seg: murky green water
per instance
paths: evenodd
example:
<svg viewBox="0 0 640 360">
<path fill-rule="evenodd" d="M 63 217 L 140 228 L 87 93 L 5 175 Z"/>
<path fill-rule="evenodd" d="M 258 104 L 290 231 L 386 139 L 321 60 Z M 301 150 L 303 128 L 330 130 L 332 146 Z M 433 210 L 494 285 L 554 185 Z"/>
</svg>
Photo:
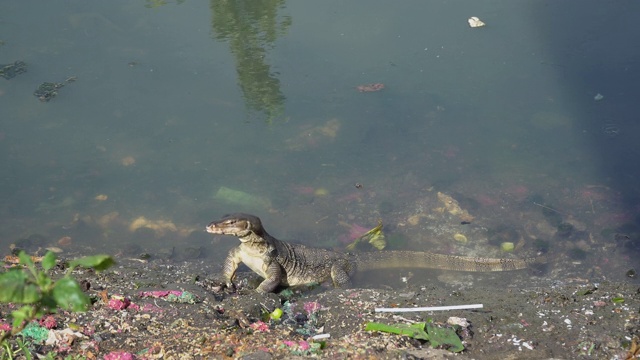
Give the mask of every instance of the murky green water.
<svg viewBox="0 0 640 360">
<path fill-rule="evenodd" d="M 407 1 L 396 4 L 380 1 L 325 2 L 181 1 L 48 2 L 6 1 L 0 7 L 0 65 L 24 60 L 28 72 L 0 81 L 0 198 L 1 202 L 0 249 L 7 255 L 11 243 L 31 250 L 54 246 L 66 251 L 121 253 L 131 257 L 143 252 L 182 259 L 223 256 L 233 241 L 209 238 L 203 231 L 207 222 L 226 213 L 240 211 L 258 214 L 274 236 L 330 247 L 343 246 L 355 225 L 372 229 L 381 218 L 392 247 L 486 256 L 504 256 L 499 245 L 508 241 L 516 243 L 515 257 L 545 249 L 579 269 L 603 269 L 592 276 L 616 276 L 635 265 L 640 235 L 637 158 L 638 49 L 634 46 L 633 1 L 603 9 L 598 2 L 435 2 Z M 71 76 L 78 80 L 66 83 L 48 103 L 32 95 L 41 82 L 63 82 Z M 445 209 L 438 192 L 453 198 L 474 217 L 470 225 Z M 466 19 L 478 15 L 488 26 L 470 29 Z M 358 85 L 385 84 L 380 91 L 359 92 Z M 467 243 L 454 240 L 454 234 L 466 235 Z"/>
</svg>

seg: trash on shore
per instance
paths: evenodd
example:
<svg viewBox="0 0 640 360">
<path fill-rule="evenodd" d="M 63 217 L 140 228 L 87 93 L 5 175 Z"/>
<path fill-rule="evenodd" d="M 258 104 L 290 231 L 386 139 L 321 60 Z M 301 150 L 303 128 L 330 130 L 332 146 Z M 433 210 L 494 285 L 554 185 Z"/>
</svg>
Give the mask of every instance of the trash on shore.
<svg viewBox="0 0 640 360">
<path fill-rule="evenodd" d="M 466 309 L 478 309 L 483 308 L 483 304 L 471 304 L 467 305 L 456 305 L 446 306 L 424 307 L 398 308 L 375 308 L 375 312 L 414 312 L 437 311 L 457 310 Z"/>
</svg>

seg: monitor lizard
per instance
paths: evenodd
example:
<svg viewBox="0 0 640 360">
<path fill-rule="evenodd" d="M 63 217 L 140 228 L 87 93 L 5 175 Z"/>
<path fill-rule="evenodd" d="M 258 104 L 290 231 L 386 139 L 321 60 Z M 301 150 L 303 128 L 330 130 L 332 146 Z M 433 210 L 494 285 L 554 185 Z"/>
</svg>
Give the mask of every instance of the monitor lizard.
<svg viewBox="0 0 640 360">
<path fill-rule="evenodd" d="M 248 214 L 238 213 L 224 216 L 221 220 L 211 222 L 206 228 L 207 233 L 236 236 L 242 243 L 230 251 L 223 265 L 223 275 L 228 287 L 232 287 L 236 271 L 242 262 L 264 279 L 256 289 L 260 293 L 273 292 L 279 285 L 290 286 L 324 282 L 331 279 L 335 287 L 348 287 L 355 272 L 364 270 L 398 268 L 420 268 L 475 272 L 506 271 L 524 269 L 533 263 L 540 263 L 542 258 L 515 259 L 470 257 L 458 256 L 416 251 L 382 251 L 355 253 L 346 253 L 285 242 L 277 239 L 267 233 L 258 217 Z"/>
</svg>

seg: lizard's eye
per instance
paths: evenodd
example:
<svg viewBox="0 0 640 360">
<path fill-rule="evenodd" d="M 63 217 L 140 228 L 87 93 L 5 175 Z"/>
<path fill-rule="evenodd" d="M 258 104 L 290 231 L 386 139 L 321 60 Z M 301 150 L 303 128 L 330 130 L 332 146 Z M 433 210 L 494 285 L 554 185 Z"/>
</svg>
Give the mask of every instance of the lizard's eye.
<svg viewBox="0 0 640 360">
<path fill-rule="evenodd" d="M 225 224 L 230 225 L 235 224 L 236 222 L 236 220 L 234 219 L 229 219 L 231 220 L 227 220 L 226 219 Z"/>
</svg>

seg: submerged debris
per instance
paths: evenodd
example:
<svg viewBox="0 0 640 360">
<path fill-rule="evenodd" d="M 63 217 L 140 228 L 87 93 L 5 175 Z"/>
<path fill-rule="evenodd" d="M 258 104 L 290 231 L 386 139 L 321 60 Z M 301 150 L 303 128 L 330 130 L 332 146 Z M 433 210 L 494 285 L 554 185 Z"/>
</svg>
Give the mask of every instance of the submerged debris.
<svg viewBox="0 0 640 360">
<path fill-rule="evenodd" d="M 58 83 L 44 82 L 35 90 L 34 94 L 40 101 L 47 102 L 57 95 L 57 90 L 64 87 L 65 83 Z"/>
<path fill-rule="evenodd" d="M 6 79 L 10 79 L 22 73 L 26 73 L 26 63 L 22 61 L 17 61 L 11 64 L 0 65 L 0 75 Z"/>
<path fill-rule="evenodd" d="M 351 244 L 347 245 L 346 249 L 351 251 L 355 249 L 357 245 L 361 242 L 367 241 L 374 247 L 379 250 L 383 250 L 386 246 L 386 242 L 384 233 L 382 231 L 383 225 L 381 220 L 379 220 L 378 225 L 374 228 L 368 231 L 364 234 L 355 239 Z"/>
<path fill-rule="evenodd" d="M 446 211 L 452 215 L 459 217 L 460 220 L 466 222 L 470 222 L 474 220 L 474 218 L 466 209 L 462 209 L 459 204 L 457 200 L 454 199 L 450 196 L 440 192 L 438 192 L 437 195 L 438 200 L 444 205 L 444 208 L 436 209 L 442 212 Z"/>
<path fill-rule="evenodd" d="M 38 97 L 39 100 L 43 102 L 48 102 L 58 94 L 57 90 L 63 87 L 68 83 L 74 82 L 78 79 L 74 76 L 72 76 L 67 78 L 64 82 L 60 83 L 44 82 L 34 91 L 34 96 Z"/>
</svg>

